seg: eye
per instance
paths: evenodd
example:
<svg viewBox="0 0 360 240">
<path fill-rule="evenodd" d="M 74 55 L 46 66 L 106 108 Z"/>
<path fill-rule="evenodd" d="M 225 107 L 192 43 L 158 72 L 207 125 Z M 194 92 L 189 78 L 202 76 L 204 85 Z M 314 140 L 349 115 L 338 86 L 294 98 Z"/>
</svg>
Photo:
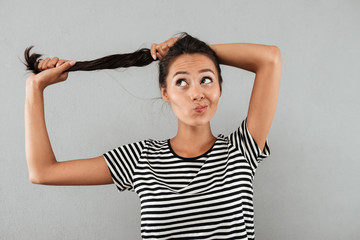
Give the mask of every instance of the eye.
<svg viewBox="0 0 360 240">
<path fill-rule="evenodd" d="M 182 87 L 186 85 L 186 83 L 185 79 L 179 79 L 176 81 L 176 85 L 179 86 L 181 86 Z"/>
<path fill-rule="evenodd" d="M 206 77 L 202 78 L 201 84 L 202 83 L 203 83 L 207 84 L 212 82 L 213 80 L 209 77 Z"/>
</svg>

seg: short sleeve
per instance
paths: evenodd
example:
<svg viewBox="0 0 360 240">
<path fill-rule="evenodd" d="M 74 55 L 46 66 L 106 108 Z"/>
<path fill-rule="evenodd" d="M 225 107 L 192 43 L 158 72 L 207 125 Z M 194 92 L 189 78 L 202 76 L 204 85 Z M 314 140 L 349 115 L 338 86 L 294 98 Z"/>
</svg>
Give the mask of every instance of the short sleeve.
<svg viewBox="0 0 360 240">
<path fill-rule="evenodd" d="M 145 145 L 145 141 L 139 141 L 116 148 L 103 154 L 104 157 L 111 174 L 113 180 L 117 188 L 120 192 L 125 190 L 134 191 L 133 183 L 133 179 L 134 173 L 136 169 L 137 164 Z"/>
<path fill-rule="evenodd" d="M 237 130 L 230 134 L 229 137 L 230 141 L 232 141 L 236 148 L 241 151 L 249 163 L 252 169 L 255 170 L 260 162 L 264 159 L 268 157 L 270 154 L 270 150 L 269 146 L 268 139 L 266 139 L 264 149 L 262 150 L 260 149 L 250 133 L 247 127 L 247 122 L 246 124 L 247 116 L 242 122 L 240 126 Z"/>
</svg>

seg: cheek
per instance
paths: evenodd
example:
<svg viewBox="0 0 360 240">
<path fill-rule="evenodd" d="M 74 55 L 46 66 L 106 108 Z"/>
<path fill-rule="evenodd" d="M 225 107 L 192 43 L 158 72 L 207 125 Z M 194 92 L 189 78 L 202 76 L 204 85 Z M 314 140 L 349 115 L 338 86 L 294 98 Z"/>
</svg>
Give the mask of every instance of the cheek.
<svg viewBox="0 0 360 240">
<path fill-rule="evenodd" d="M 169 97 L 170 103 L 172 107 L 174 112 L 177 110 L 184 109 L 188 108 L 187 107 L 187 103 L 185 97 L 181 94 L 177 94 L 173 92 Z"/>
<path fill-rule="evenodd" d="M 181 102 L 181 97 L 174 93 L 171 93 L 169 96 L 170 103 L 172 104 L 179 105 L 179 102 Z"/>
<path fill-rule="evenodd" d="M 212 102 L 217 104 L 220 98 L 221 93 L 219 92 L 221 91 L 215 91 L 213 92 L 209 95 L 209 96 Z"/>
</svg>

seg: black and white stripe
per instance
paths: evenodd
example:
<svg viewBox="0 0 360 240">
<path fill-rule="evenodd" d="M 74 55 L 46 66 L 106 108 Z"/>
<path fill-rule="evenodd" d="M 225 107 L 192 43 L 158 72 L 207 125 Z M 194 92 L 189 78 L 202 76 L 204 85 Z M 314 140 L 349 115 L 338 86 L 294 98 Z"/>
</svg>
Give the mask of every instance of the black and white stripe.
<svg viewBox="0 0 360 240">
<path fill-rule="evenodd" d="M 238 129 L 227 136 L 220 134 L 211 149 L 202 155 L 195 158 L 184 158 L 178 155 L 172 150 L 168 139 L 161 141 L 149 139 L 121 146 L 104 154 L 107 163 L 112 175 L 115 184 L 119 191 L 127 190 L 136 192 L 140 199 L 141 205 L 141 234 L 143 239 L 255 239 L 254 226 L 253 193 L 252 183 L 256 169 L 260 161 L 270 155 L 270 152 L 267 139 L 262 153 L 248 130 L 245 117 Z"/>
</svg>

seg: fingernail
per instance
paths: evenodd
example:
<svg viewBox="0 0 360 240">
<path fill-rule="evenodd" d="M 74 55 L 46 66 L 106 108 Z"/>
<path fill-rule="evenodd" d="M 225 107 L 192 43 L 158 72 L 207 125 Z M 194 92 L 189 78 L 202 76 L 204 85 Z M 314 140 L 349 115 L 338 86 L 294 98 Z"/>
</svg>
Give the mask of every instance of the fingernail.
<svg viewBox="0 0 360 240">
<path fill-rule="evenodd" d="M 70 61 L 70 65 L 73 65 L 71 66 L 75 65 L 76 61 Z"/>
<path fill-rule="evenodd" d="M 59 63 L 58 64 L 57 62 L 56 67 L 58 67 Z"/>
<path fill-rule="evenodd" d="M 154 53 L 152 56 L 155 61 L 156 59 L 156 55 Z"/>
</svg>

